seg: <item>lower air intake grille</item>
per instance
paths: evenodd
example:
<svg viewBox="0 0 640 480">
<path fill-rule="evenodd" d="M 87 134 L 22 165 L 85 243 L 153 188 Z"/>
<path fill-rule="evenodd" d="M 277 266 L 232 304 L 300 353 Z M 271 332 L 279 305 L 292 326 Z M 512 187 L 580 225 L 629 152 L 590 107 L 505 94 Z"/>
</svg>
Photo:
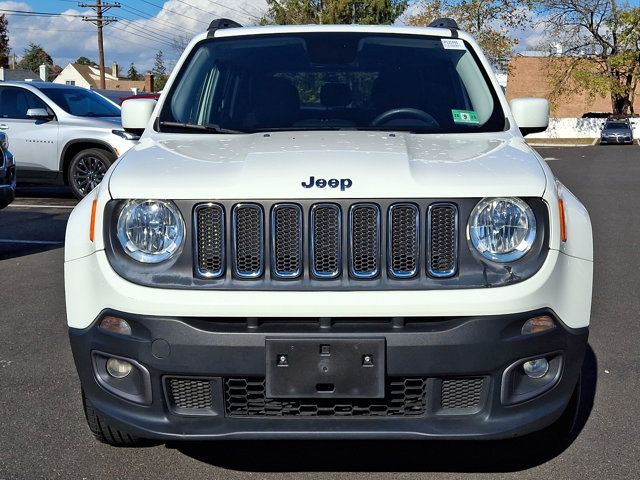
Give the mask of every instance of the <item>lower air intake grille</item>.
<svg viewBox="0 0 640 480">
<path fill-rule="evenodd" d="M 284 204 L 274 206 L 272 213 L 272 238 L 273 272 L 276 276 L 284 278 L 294 278 L 299 276 L 302 272 L 302 239 L 303 235 L 302 230 L 302 211 L 299 205 Z"/>
<path fill-rule="evenodd" d="M 169 378 L 166 382 L 167 392 L 170 404 L 172 408 L 180 413 L 204 413 L 212 409 L 212 396 L 211 381 L 203 379 L 173 378 Z"/>
<path fill-rule="evenodd" d="M 451 204 L 434 204 L 429 207 L 428 214 L 428 256 L 427 269 L 429 274 L 436 277 L 445 277 L 452 276 L 456 273 L 457 263 L 457 207 Z"/>
<path fill-rule="evenodd" d="M 263 213 L 262 209 L 259 205 L 253 204 L 237 204 L 233 211 L 234 229 L 234 240 L 235 256 L 234 263 L 235 273 L 238 277 L 245 278 L 256 278 L 262 276 L 264 269 L 264 236 Z"/>
<path fill-rule="evenodd" d="M 481 377 L 479 378 L 442 379 L 441 402 L 442 409 L 465 409 L 476 408 L 480 406 L 485 379 Z"/>
<path fill-rule="evenodd" d="M 227 416 L 236 417 L 264 417 L 268 416 L 281 417 L 367 417 L 420 416 L 426 414 L 427 378 L 392 378 L 387 381 L 385 399 L 278 399 L 266 398 L 264 378 L 228 378 L 224 381 L 225 395 L 225 408 Z"/>
<path fill-rule="evenodd" d="M 311 214 L 312 269 L 314 276 L 321 278 L 334 278 L 340 275 L 341 271 L 341 213 L 340 209 L 337 205 L 329 204 L 319 204 L 312 207 Z"/>
<path fill-rule="evenodd" d="M 351 274 L 357 278 L 371 278 L 378 275 L 380 268 L 379 264 L 380 258 L 380 211 L 378 205 L 362 204 L 356 204 L 351 208 L 350 217 L 350 241 L 351 245 L 350 252 L 350 262 Z"/>
<path fill-rule="evenodd" d="M 224 249 L 225 236 L 224 233 L 224 213 L 221 206 L 213 204 L 207 204 L 196 207 L 195 218 L 197 234 L 197 271 L 199 275 L 208 278 L 220 277 L 224 272 L 225 268 Z"/>
</svg>

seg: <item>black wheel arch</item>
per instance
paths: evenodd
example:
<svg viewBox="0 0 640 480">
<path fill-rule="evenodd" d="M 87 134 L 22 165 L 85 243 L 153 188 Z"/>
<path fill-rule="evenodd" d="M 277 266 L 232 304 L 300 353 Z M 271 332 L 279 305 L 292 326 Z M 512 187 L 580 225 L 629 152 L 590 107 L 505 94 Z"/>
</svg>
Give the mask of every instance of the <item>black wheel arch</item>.
<svg viewBox="0 0 640 480">
<path fill-rule="evenodd" d="M 67 172 L 68 166 L 75 155 L 81 151 L 88 149 L 95 148 L 104 150 L 110 153 L 117 158 L 117 154 L 112 146 L 107 142 L 90 138 L 84 138 L 80 139 L 74 139 L 66 143 L 60 155 L 60 163 L 59 170 L 63 176 L 65 185 L 68 185 Z"/>
</svg>

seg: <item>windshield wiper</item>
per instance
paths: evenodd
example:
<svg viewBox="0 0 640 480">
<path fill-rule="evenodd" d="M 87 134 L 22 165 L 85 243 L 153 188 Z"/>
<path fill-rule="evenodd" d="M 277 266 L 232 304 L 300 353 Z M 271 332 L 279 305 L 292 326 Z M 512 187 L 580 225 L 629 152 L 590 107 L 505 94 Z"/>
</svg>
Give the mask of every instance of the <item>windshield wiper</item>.
<svg viewBox="0 0 640 480">
<path fill-rule="evenodd" d="M 202 125 L 187 123 L 176 122 L 166 121 L 162 121 L 158 123 L 160 127 L 165 127 L 202 132 L 206 132 L 226 134 L 243 134 L 248 132 L 236 130 L 223 128 L 218 125 L 214 124 L 210 124 Z"/>
</svg>

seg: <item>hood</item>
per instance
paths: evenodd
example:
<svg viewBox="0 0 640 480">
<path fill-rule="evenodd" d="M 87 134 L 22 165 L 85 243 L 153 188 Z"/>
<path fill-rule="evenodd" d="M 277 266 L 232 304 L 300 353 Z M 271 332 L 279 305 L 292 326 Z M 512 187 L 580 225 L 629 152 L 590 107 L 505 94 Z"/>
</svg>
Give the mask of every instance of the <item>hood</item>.
<svg viewBox="0 0 640 480">
<path fill-rule="evenodd" d="M 70 124 L 101 129 L 106 129 L 110 130 L 116 128 L 121 128 L 121 117 L 84 117 L 70 116 L 70 120 L 67 121 L 66 124 Z"/>
<path fill-rule="evenodd" d="M 541 197 L 547 181 L 536 154 L 520 139 L 507 134 L 429 135 L 399 133 L 350 131 L 346 132 L 286 132 L 244 135 L 172 134 L 145 138 L 118 163 L 111 177 L 109 187 L 113 198 L 209 199 L 401 198 L 439 198 L 505 196 Z"/>
</svg>

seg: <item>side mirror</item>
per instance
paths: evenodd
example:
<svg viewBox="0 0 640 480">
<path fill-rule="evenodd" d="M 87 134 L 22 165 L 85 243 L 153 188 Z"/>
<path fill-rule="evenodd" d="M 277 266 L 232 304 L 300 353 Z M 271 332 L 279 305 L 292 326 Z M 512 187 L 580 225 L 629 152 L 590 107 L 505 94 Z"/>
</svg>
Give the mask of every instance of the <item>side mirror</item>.
<svg viewBox="0 0 640 480">
<path fill-rule="evenodd" d="M 27 110 L 26 117 L 30 119 L 37 119 L 41 120 L 46 119 L 50 119 L 53 117 L 52 116 L 46 109 L 42 108 L 33 108 Z"/>
<path fill-rule="evenodd" d="M 123 129 L 128 132 L 140 135 L 142 134 L 152 116 L 154 110 L 157 102 L 155 99 L 128 99 L 123 102 L 121 112 L 121 118 Z"/>
<path fill-rule="evenodd" d="M 518 98 L 512 100 L 510 103 L 512 114 L 523 136 L 534 133 L 543 132 L 549 127 L 550 107 L 548 100 L 541 98 Z"/>
</svg>

